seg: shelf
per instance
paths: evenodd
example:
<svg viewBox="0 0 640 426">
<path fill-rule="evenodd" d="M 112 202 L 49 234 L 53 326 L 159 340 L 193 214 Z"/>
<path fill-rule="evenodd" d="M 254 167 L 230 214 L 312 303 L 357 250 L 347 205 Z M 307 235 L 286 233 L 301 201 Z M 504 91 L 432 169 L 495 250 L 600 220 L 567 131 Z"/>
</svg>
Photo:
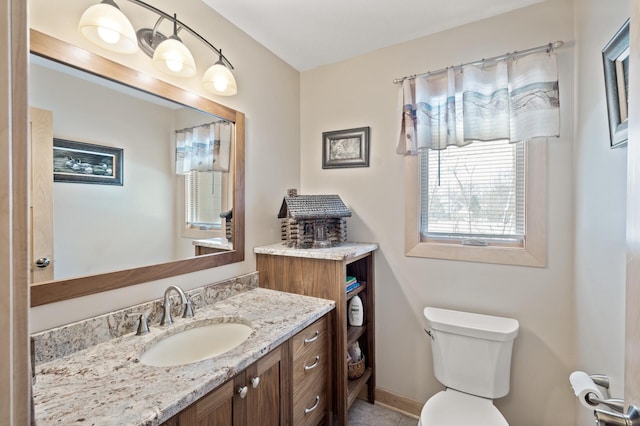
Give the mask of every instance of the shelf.
<svg viewBox="0 0 640 426">
<path fill-rule="evenodd" d="M 360 251 L 349 251 L 348 255 L 328 258 L 325 252 L 321 257 L 318 250 L 299 250 L 287 249 L 288 253 L 283 255 L 270 249 L 265 252 L 257 252 L 256 264 L 260 277 L 260 287 L 269 288 L 333 300 L 336 304 L 336 312 L 330 331 L 332 335 L 332 351 L 336 354 L 346 354 L 349 344 L 359 342 L 362 353 L 367 356 L 365 373 L 360 379 L 349 380 L 347 376 L 348 369 L 346 356 L 337 356 L 331 369 L 332 381 L 332 410 L 339 426 L 348 425 L 348 409 L 358 397 L 365 397 L 369 403 L 374 404 L 376 375 L 375 340 L 375 281 L 374 250 Z M 362 299 L 364 314 L 362 327 L 348 325 L 348 304 L 357 295 Z M 347 293 L 345 287 L 347 277 L 355 277 L 360 285 Z M 335 254 L 343 253 L 343 248 L 325 249 Z"/>
<path fill-rule="evenodd" d="M 362 326 L 349 326 L 347 332 L 347 348 L 353 343 L 357 341 L 366 331 L 367 327 L 368 326 L 364 325 Z"/>
<path fill-rule="evenodd" d="M 360 282 L 360 286 L 359 286 L 355 289 L 347 293 L 346 297 L 348 302 L 351 298 L 365 290 L 367 286 L 367 282 L 365 281 L 358 281 Z"/>
<path fill-rule="evenodd" d="M 365 372 L 360 378 L 352 380 L 348 380 L 347 403 L 347 409 L 351 406 L 362 390 L 371 376 L 372 372 L 372 368 L 366 368 Z"/>
</svg>

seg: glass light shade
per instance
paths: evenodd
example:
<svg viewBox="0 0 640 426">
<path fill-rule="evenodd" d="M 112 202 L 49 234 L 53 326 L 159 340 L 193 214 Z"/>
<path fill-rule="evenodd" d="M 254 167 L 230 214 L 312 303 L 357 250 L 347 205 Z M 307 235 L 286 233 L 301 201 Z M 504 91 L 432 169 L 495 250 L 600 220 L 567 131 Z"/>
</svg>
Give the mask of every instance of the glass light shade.
<svg viewBox="0 0 640 426">
<path fill-rule="evenodd" d="M 137 52 L 138 48 L 137 40 L 134 28 L 122 11 L 114 3 L 104 2 L 90 7 L 85 11 L 80 19 L 78 27 L 80 33 L 87 39 L 94 44 L 108 50 L 120 53 L 133 53 Z"/>
<path fill-rule="evenodd" d="M 229 96 L 235 95 L 237 92 L 237 85 L 234 77 L 230 70 L 220 61 L 209 68 L 205 73 L 202 80 L 203 87 L 210 92 L 218 95 Z"/>
<path fill-rule="evenodd" d="M 194 59 L 188 48 L 176 37 L 172 36 L 161 43 L 155 50 L 153 56 L 153 63 L 156 68 L 167 74 L 182 77 L 190 77 L 196 74 L 196 68 Z"/>
</svg>

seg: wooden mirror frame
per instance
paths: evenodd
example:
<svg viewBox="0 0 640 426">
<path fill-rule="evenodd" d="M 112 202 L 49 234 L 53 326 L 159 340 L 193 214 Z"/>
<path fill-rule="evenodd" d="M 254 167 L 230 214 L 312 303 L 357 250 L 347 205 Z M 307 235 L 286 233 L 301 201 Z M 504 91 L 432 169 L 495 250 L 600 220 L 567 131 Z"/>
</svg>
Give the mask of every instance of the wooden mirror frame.
<svg viewBox="0 0 640 426">
<path fill-rule="evenodd" d="M 30 29 L 30 52 L 34 54 L 110 80 L 214 115 L 235 123 L 236 134 L 235 143 L 235 178 L 233 184 L 234 201 L 233 206 L 233 250 L 147 266 L 94 275 L 35 283 L 30 285 L 30 299 L 32 307 L 161 279 L 243 261 L 244 257 L 244 232 L 245 206 L 244 197 L 245 167 L 244 159 L 245 125 L 244 114 L 208 99 L 125 66 L 35 30 Z"/>
</svg>

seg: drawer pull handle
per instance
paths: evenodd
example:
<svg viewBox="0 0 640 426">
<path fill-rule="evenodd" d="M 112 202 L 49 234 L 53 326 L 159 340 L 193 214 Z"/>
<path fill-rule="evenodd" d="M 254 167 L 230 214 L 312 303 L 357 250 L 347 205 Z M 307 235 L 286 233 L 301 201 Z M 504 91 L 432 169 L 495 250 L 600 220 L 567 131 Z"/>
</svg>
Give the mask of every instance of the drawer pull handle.
<svg viewBox="0 0 640 426">
<path fill-rule="evenodd" d="M 312 343 L 313 342 L 317 340 L 319 336 L 319 331 L 316 331 L 313 337 L 309 338 L 305 338 L 304 340 L 304 344 Z"/>
<path fill-rule="evenodd" d="M 304 413 L 307 414 L 308 414 L 314 411 L 319 405 L 320 401 L 320 397 L 319 394 L 316 398 L 315 404 L 311 407 L 309 408 L 305 408 Z"/>
<path fill-rule="evenodd" d="M 320 355 L 316 356 L 315 361 L 313 364 L 309 365 L 304 365 L 304 370 L 306 371 L 310 370 L 318 366 L 320 359 Z"/>
<path fill-rule="evenodd" d="M 260 378 L 258 377 L 253 377 L 251 380 L 252 387 L 254 388 L 254 389 L 258 387 L 260 382 Z"/>
</svg>

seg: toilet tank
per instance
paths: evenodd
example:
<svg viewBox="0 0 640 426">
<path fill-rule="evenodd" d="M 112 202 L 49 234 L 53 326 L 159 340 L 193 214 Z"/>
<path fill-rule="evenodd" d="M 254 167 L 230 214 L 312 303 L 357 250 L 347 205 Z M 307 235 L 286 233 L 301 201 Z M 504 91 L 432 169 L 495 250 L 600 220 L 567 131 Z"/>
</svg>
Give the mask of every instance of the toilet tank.
<svg viewBox="0 0 640 426">
<path fill-rule="evenodd" d="M 512 346 L 519 329 L 519 322 L 514 319 L 429 307 L 425 307 L 424 312 L 431 338 L 434 372 L 437 379 L 445 386 L 466 393 L 491 399 L 503 397 L 509 393 Z"/>
</svg>

